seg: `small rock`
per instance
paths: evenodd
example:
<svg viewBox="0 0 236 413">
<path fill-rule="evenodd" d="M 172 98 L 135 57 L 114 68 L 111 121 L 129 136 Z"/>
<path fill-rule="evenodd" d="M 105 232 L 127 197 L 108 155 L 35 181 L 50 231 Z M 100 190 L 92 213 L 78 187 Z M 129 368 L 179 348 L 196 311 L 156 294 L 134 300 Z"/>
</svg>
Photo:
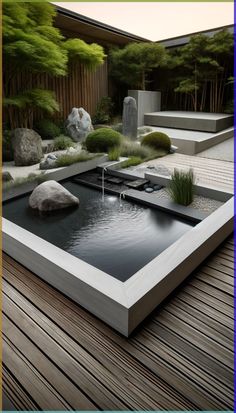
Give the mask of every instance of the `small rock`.
<svg viewBox="0 0 236 413">
<path fill-rule="evenodd" d="M 57 160 L 57 156 L 54 154 L 49 154 L 46 159 L 48 159 Z"/>
<path fill-rule="evenodd" d="M 3 171 L 2 174 L 2 182 L 6 182 L 13 181 L 13 178 L 11 174 L 7 171 Z"/>
<path fill-rule="evenodd" d="M 29 206 L 34 209 L 38 209 L 40 211 L 50 211 L 62 209 L 73 206 L 79 206 L 79 199 L 72 194 L 60 184 L 55 181 L 51 180 L 42 183 L 36 187 L 30 196 L 29 201 Z"/>
<path fill-rule="evenodd" d="M 172 154 L 176 152 L 178 148 L 177 146 L 171 145 L 170 152 Z"/>
<path fill-rule="evenodd" d="M 164 187 L 161 185 L 157 184 L 153 186 L 154 191 L 156 191 L 161 189 Z"/>
<path fill-rule="evenodd" d="M 57 156 L 53 154 L 49 154 L 46 159 L 40 163 L 40 164 L 39 168 L 42 170 L 52 169 L 57 168 L 57 163 L 56 165 L 57 157 Z"/>
<path fill-rule="evenodd" d="M 150 187 L 147 187 L 145 190 L 145 192 L 150 193 L 154 192 L 154 189 Z"/>
</svg>

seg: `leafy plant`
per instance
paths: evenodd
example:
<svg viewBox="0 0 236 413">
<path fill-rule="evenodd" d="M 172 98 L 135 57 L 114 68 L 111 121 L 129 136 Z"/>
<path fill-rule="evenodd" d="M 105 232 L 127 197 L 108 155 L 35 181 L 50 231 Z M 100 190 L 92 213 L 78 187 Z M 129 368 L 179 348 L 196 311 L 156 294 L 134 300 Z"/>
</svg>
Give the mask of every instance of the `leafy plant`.
<svg viewBox="0 0 236 413">
<path fill-rule="evenodd" d="M 117 147 L 120 145 L 122 139 L 122 135 L 119 133 L 111 129 L 105 128 L 100 128 L 88 134 L 87 139 L 86 137 L 85 145 L 88 151 L 93 153 L 104 152 L 109 152 L 112 148 Z"/>
<path fill-rule="evenodd" d="M 110 122 L 113 105 L 112 101 L 110 97 L 107 97 L 103 96 L 97 106 L 95 114 L 92 121 L 94 125 L 95 124 L 105 124 Z"/>
<path fill-rule="evenodd" d="M 2 154 L 3 162 L 7 162 L 15 160 L 14 159 L 14 155 L 11 138 L 11 131 L 7 130 L 4 130 L 2 136 Z"/>
<path fill-rule="evenodd" d="M 94 157 L 98 156 L 98 154 L 94 155 L 89 154 L 85 152 L 82 152 L 78 154 L 71 154 L 73 155 L 67 154 L 62 155 L 56 159 L 56 166 L 58 167 L 62 167 L 69 166 L 75 163 L 88 161 L 89 160 L 94 159 Z"/>
<path fill-rule="evenodd" d="M 64 150 L 70 147 L 74 147 L 75 145 L 71 138 L 70 138 L 66 136 L 62 135 L 55 138 L 54 137 L 53 146 L 53 150 L 56 151 L 60 150 Z"/>
<path fill-rule="evenodd" d="M 40 89 L 37 74 L 45 73 L 51 76 L 66 76 L 68 69 L 68 61 L 73 59 L 79 61 L 90 69 L 102 64 L 105 57 L 102 46 L 94 44 L 89 45 L 79 39 L 72 39 L 66 40 L 59 30 L 53 24 L 56 13 L 55 6 L 46 2 L 4 2 L 3 9 L 3 67 L 4 103 L 8 111 L 9 121 L 11 128 L 20 127 L 27 127 L 32 128 L 34 119 L 35 108 L 39 108 L 50 113 L 50 114 L 59 109 L 54 94 L 50 91 Z M 23 79 L 27 73 L 33 74 L 33 78 L 34 88 L 29 88 L 27 81 L 21 84 L 17 95 L 12 94 L 12 86 L 17 76 L 24 74 Z"/>
<path fill-rule="evenodd" d="M 174 202 L 186 206 L 192 203 L 193 202 L 194 190 L 194 185 L 195 179 L 194 174 L 192 169 L 186 172 L 177 170 L 178 169 L 174 169 L 174 173 L 172 174 L 171 179 L 168 190 L 169 190 L 170 195 Z"/>
<path fill-rule="evenodd" d="M 151 71 L 152 69 L 166 64 L 166 55 L 165 48 L 160 44 L 152 42 L 130 43 L 120 50 L 119 48 L 111 50 L 110 55 L 110 59 L 111 75 L 115 78 L 131 87 L 139 88 L 145 90 L 147 79 L 147 73 Z"/>
<path fill-rule="evenodd" d="M 38 121 L 37 121 L 34 126 L 35 131 L 40 135 L 42 139 L 52 139 L 60 135 L 60 128 L 52 121 L 48 119 L 42 119 Z"/>
<path fill-rule="evenodd" d="M 170 152 L 171 144 L 171 142 L 169 136 L 161 132 L 152 132 L 143 137 L 143 138 L 141 142 L 142 145 L 150 147 L 156 150 L 162 150 L 168 153 Z"/>
</svg>

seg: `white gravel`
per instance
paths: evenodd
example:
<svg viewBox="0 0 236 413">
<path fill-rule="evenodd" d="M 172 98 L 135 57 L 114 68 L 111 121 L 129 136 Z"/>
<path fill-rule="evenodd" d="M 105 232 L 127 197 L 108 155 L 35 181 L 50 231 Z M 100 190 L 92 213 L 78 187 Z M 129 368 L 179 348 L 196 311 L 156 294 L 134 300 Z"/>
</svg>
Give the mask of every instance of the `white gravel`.
<svg viewBox="0 0 236 413">
<path fill-rule="evenodd" d="M 203 196 L 195 195 L 193 201 L 188 207 L 200 210 L 205 212 L 209 212 L 212 213 L 222 205 L 223 205 L 223 202 L 204 197 Z M 152 195 L 157 197 L 159 198 L 163 198 L 171 200 L 171 198 L 166 188 L 163 188 L 163 189 L 153 192 Z"/>
</svg>

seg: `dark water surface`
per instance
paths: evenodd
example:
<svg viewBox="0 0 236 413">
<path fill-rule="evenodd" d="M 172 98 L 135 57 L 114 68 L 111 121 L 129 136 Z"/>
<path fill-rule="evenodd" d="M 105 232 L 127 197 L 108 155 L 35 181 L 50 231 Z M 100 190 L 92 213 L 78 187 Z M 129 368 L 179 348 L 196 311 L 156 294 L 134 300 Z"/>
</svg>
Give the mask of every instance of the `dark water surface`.
<svg viewBox="0 0 236 413">
<path fill-rule="evenodd" d="M 3 205 L 3 216 L 11 221 L 62 249 L 120 280 L 125 281 L 174 242 L 186 232 L 192 228 L 193 224 L 157 210 L 125 200 L 121 200 L 121 205 L 118 197 L 106 194 L 104 203 L 102 201 L 101 192 L 72 182 L 66 182 L 63 186 L 80 199 L 79 208 L 62 210 L 48 215 L 41 215 L 28 207 L 29 195 L 9 202 Z"/>
</svg>

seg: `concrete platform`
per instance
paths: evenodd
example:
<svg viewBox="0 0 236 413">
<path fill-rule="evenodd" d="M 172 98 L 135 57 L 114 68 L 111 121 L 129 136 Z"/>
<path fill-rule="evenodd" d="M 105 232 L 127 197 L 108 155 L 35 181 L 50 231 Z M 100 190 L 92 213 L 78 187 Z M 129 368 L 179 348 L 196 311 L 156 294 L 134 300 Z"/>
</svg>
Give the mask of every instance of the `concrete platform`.
<svg viewBox="0 0 236 413">
<path fill-rule="evenodd" d="M 230 127 L 233 125 L 233 115 L 229 115 L 222 113 L 213 113 L 195 112 L 173 111 L 159 111 L 161 112 L 144 113 L 144 121 L 145 125 L 152 126 L 156 126 L 189 130 L 194 130 L 198 131 L 211 132 L 215 133 L 221 131 Z"/>
<path fill-rule="evenodd" d="M 164 133 L 168 135 L 171 139 L 172 144 L 178 147 L 177 152 L 188 155 L 194 155 L 222 142 L 234 136 L 234 128 L 230 127 L 222 131 L 215 133 L 193 131 L 182 129 L 159 127 L 152 127 L 152 131 L 159 131 Z"/>
</svg>

